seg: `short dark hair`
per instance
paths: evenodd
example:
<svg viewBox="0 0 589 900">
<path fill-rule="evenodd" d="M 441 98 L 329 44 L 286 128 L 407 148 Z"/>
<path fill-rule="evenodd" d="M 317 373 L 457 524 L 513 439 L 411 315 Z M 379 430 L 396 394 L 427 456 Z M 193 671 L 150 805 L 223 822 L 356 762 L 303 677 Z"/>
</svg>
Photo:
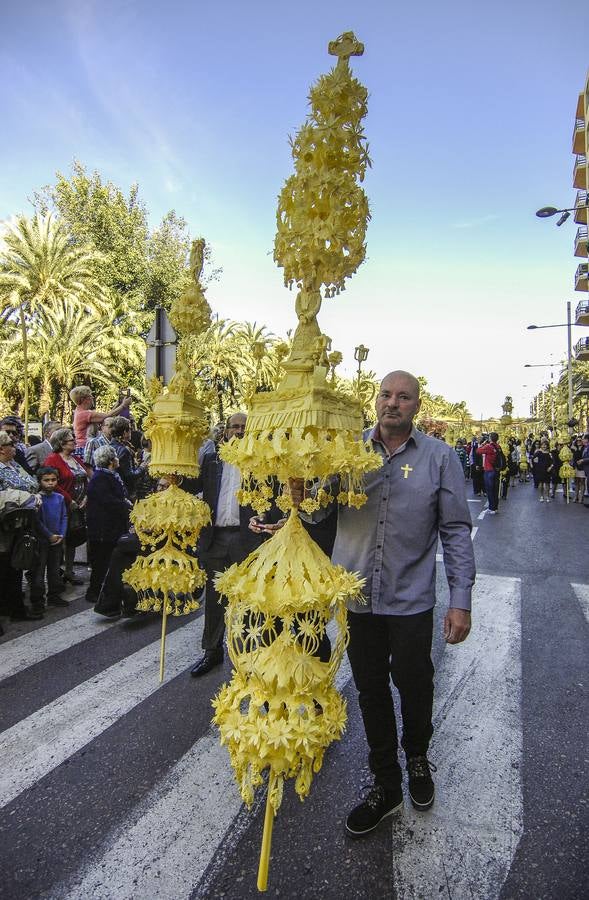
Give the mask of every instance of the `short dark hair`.
<svg viewBox="0 0 589 900">
<path fill-rule="evenodd" d="M 499 436 L 497 432 L 490 432 L 489 436 L 492 442 L 497 442 Z"/>
<path fill-rule="evenodd" d="M 40 482 L 42 477 L 49 474 L 54 475 L 59 479 L 59 473 L 57 469 L 53 467 L 49 466 L 40 466 L 36 472 L 36 476 L 40 484 Z"/>
</svg>

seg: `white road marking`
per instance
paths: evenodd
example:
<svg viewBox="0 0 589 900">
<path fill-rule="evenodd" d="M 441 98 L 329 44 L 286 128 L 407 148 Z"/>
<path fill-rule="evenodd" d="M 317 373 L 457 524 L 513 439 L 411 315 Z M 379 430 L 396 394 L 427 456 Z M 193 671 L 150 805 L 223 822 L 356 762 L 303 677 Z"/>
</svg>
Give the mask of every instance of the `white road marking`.
<svg viewBox="0 0 589 900">
<path fill-rule="evenodd" d="M 467 502 L 474 503 L 478 503 L 482 502 L 482 500 L 477 498 L 467 498 Z"/>
<path fill-rule="evenodd" d="M 464 644 L 446 648 L 436 679 L 436 702 L 434 716 L 434 736 L 430 756 L 438 765 L 435 807 L 428 813 L 415 814 L 407 797 L 404 815 L 394 822 L 392 847 L 395 893 L 399 900 L 439 898 L 443 900 L 496 900 L 508 872 L 523 830 L 523 805 L 521 779 L 522 738 L 521 703 L 521 587 L 519 579 L 479 575 L 475 586 L 473 632 Z"/>
<path fill-rule="evenodd" d="M 111 835 L 101 856 L 90 863 L 66 887 L 58 886 L 50 896 L 56 900 L 134 900 L 140 897 L 161 900 L 188 900 L 214 857 L 223 851 L 219 846 L 242 806 L 239 792 L 225 747 L 221 747 L 217 732 L 209 731 L 172 767 L 164 779 L 137 809 Z M 346 654 L 336 678 L 337 689 L 341 691 L 351 676 Z M 328 632 L 333 641 L 335 628 L 331 622 Z"/>
<path fill-rule="evenodd" d="M 488 507 L 485 507 L 480 513 L 477 518 L 480 520 L 484 519 L 489 510 Z"/>
<path fill-rule="evenodd" d="M 157 640 L 92 677 L 2 733 L 0 740 L 0 807 L 4 806 L 91 741 L 159 688 L 159 661 L 160 641 Z M 198 653 L 199 641 L 203 626 L 203 616 L 167 636 L 165 681 L 169 681 L 188 667 Z"/>
<path fill-rule="evenodd" d="M 586 620 L 589 625 L 589 585 L 583 584 L 571 584 L 572 587 L 576 595 Z"/>
<path fill-rule="evenodd" d="M 89 609 L 38 629 L 30 633 L 13 639 L 3 644 L 0 653 L 0 680 L 6 678 L 92 637 L 105 631 L 118 622 L 105 619 Z"/>
</svg>

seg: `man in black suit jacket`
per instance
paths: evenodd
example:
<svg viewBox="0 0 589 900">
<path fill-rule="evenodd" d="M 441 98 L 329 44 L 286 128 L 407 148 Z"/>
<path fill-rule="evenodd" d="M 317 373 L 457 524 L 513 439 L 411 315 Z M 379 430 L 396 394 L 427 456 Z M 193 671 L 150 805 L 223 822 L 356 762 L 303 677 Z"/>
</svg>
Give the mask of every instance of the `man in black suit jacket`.
<svg viewBox="0 0 589 900">
<path fill-rule="evenodd" d="M 240 473 L 237 468 L 224 462 L 219 458 L 217 445 L 213 445 L 203 453 L 199 477 L 191 482 L 191 490 L 202 491 L 203 498 L 211 510 L 212 525 L 202 530 L 199 540 L 198 554 L 207 574 L 204 623 L 202 642 L 204 654 L 191 670 L 191 675 L 198 678 L 223 662 L 224 613 L 225 603 L 216 590 L 214 583 L 215 574 L 223 571 L 234 563 L 240 563 L 257 547 L 262 539 L 247 528 L 254 511 L 249 507 L 240 507 L 234 494 L 240 488 Z M 222 439 L 227 441 L 234 437 L 242 438 L 245 430 L 246 418 L 245 413 L 235 413 L 228 418 Z"/>
</svg>

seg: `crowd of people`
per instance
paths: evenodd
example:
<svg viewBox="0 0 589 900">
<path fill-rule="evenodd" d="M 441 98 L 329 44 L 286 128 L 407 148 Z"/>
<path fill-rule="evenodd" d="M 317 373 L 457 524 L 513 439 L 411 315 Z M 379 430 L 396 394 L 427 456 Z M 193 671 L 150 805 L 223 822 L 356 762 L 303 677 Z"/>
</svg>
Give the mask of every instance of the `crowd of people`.
<svg viewBox="0 0 589 900">
<path fill-rule="evenodd" d="M 587 476 L 589 472 L 589 434 L 572 435 L 566 446 L 570 451 L 570 464 L 574 471 L 574 478 L 562 478 L 561 471 L 564 461 L 561 457 L 561 451 L 565 445 L 551 438 L 548 431 L 543 431 L 536 437 L 532 432 L 523 440 L 514 436 L 509 438 L 505 447 L 501 446 L 497 432 L 483 433 L 470 439 L 457 439 L 455 446 L 455 451 L 461 463 L 466 479 L 472 481 L 473 496 L 486 496 L 490 514 L 497 514 L 499 499 L 507 499 L 509 488 L 517 484 L 531 483 L 538 492 L 539 501 L 548 503 L 556 498 L 558 491 L 565 501 L 581 503 L 587 494 Z"/>
<path fill-rule="evenodd" d="M 130 399 L 126 397 L 108 413 L 96 412 L 91 389 L 81 386 L 73 389 L 70 396 L 75 406 L 72 427 L 50 420 L 43 425 L 42 439 L 32 437 L 25 446 L 23 424 L 18 416 L 10 415 L 0 421 L 0 612 L 14 621 L 42 619 L 47 607 L 69 605 L 63 594 L 68 584 L 80 586 L 86 582 L 74 569 L 77 548 L 85 544 L 91 573 L 85 596 L 88 601 L 97 605 L 116 542 L 129 533 L 129 513 L 135 500 L 145 496 L 158 485 L 149 475 L 149 444 L 137 428 L 129 411 Z M 30 586 L 30 604 L 25 604 L 25 587 Z"/>
</svg>

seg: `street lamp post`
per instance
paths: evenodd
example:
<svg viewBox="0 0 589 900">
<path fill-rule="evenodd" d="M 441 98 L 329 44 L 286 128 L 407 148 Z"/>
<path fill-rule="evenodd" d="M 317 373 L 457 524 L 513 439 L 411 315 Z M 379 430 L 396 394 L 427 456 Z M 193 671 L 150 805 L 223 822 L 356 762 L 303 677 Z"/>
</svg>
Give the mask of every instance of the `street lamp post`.
<svg viewBox="0 0 589 900">
<path fill-rule="evenodd" d="M 526 326 L 528 330 L 535 330 L 547 328 L 562 327 L 567 328 L 567 371 L 568 393 L 568 414 L 569 420 L 573 420 L 573 391 L 572 368 L 572 331 L 571 302 L 567 300 L 567 322 L 548 325 L 536 325 L 534 324 Z M 588 327 L 579 324 L 575 322 L 575 327 Z"/>
</svg>

